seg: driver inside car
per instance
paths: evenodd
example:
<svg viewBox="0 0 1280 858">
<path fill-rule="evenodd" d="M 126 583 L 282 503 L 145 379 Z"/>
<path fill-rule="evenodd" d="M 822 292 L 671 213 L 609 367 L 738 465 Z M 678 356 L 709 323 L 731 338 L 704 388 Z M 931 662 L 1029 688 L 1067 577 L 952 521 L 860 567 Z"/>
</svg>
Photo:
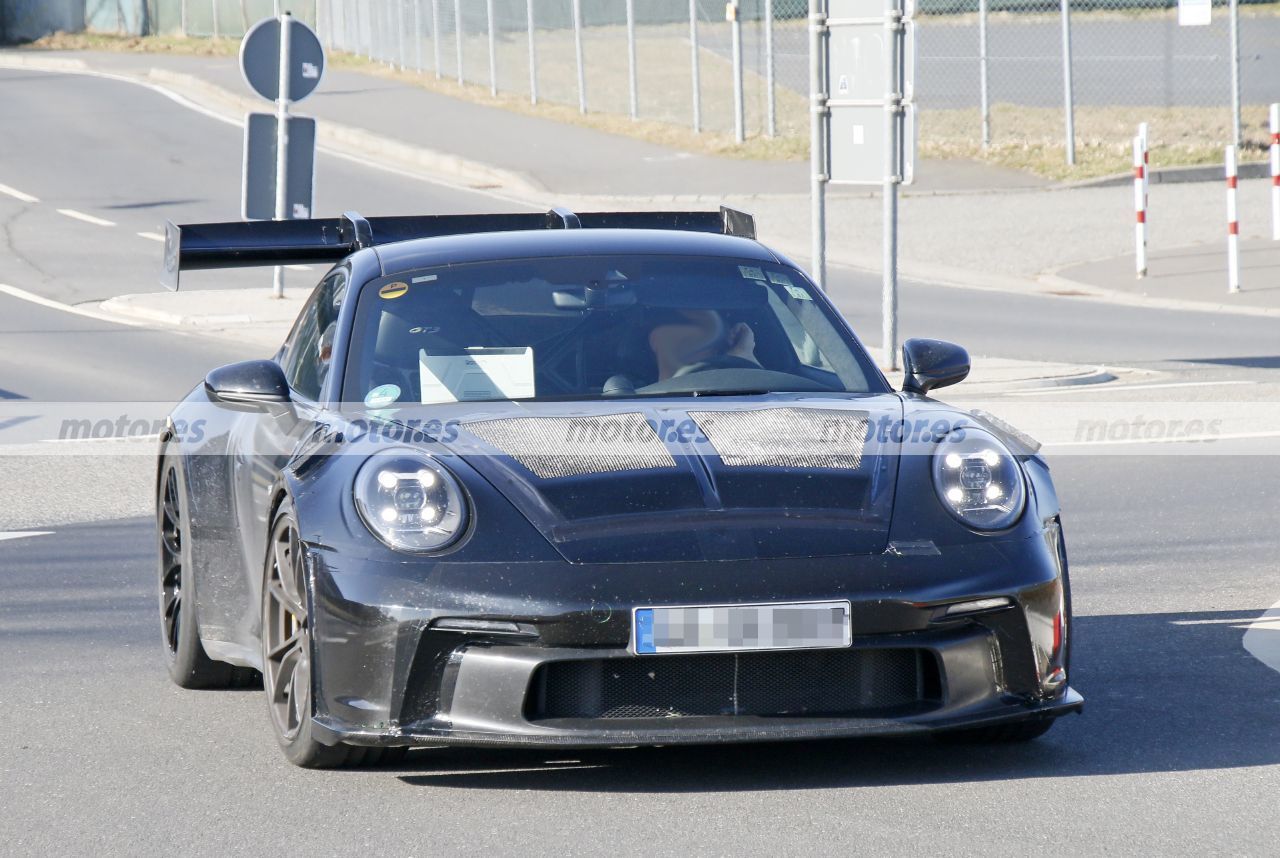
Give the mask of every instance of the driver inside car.
<svg viewBox="0 0 1280 858">
<path fill-rule="evenodd" d="M 648 334 L 648 343 L 657 361 L 659 381 L 708 369 L 759 369 L 760 365 L 755 356 L 755 337 L 751 327 L 742 322 L 729 326 L 718 311 L 708 309 L 683 309 L 664 312 L 655 321 Z"/>
</svg>

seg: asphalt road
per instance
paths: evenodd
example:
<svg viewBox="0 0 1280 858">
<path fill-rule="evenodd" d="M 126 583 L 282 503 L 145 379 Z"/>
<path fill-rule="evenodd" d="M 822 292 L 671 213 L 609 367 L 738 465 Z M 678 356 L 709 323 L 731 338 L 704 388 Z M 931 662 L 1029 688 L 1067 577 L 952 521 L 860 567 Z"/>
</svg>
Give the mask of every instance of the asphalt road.
<svg viewBox="0 0 1280 858">
<path fill-rule="evenodd" d="M 909 853 L 943 848 L 960 853 L 1270 850 L 1279 819 L 1273 798 L 1280 787 L 1280 677 L 1241 648 L 1242 629 L 1280 598 L 1274 513 L 1280 458 L 1232 455 L 1243 448 L 1224 442 L 1189 455 L 1062 455 L 1053 459 L 1066 512 L 1077 617 L 1072 679 L 1089 704 L 1035 744 L 1017 748 L 955 748 L 927 742 L 827 742 L 785 746 L 562 753 L 427 750 L 391 770 L 320 773 L 292 769 L 274 748 L 260 691 L 189 693 L 167 684 L 158 637 L 147 457 L 86 453 L 0 459 L 0 528 L 51 532 L 0 542 L 0 771 L 0 842 L 5 852 L 251 854 L 277 849 L 314 853 L 720 854 Z M 136 236 L 164 217 L 234 217 L 239 132 L 136 86 L 84 77 L 0 75 L 4 95 L 39 86 L 39 95 L 18 94 L 0 119 L 0 134 L 19 143 L 0 150 L 0 182 L 41 199 L 28 204 L 0 194 L 0 282 L 63 302 L 149 288 L 160 246 Z M 903 332 L 954 337 L 982 354 L 1138 363 L 1204 379 L 1273 379 L 1276 363 L 1275 322 L 1212 314 L 1147 312 L 1066 298 L 1024 297 L 906 284 Z M 0 397 L 171 401 L 216 364 L 248 355 L 239 344 L 103 323 L 0 293 Z M 325 199 L 355 198 L 367 211 L 480 210 L 501 205 L 485 196 L 413 181 L 336 159 L 321 159 Z M 833 292 L 862 331 L 878 331 L 875 279 L 839 271 Z M 94 132 L 81 111 L 117 125 L 91 151 L 57 143 Z M 56 213 L 66 207 L 118 222 L 106 228 Z"/>
<path fill-rule="evenodd" d="M 1179 28 L 1172 10 L 1162 18 L 1074 15 L 1072 26 L 1073 91 L 1076 105 L 1205 106 L 1228 107 L 1230 94 L 1230 44 L 1226 9 L 1215 8 L 1211 26 Z M 988 26 L 988 81 L 990 102 L 1036 107 L 1061 107 L 1063 96 L 1060 23 L 1053 14 L 1028 19 L 993 14 Z M 916 85 L 919 105 L 926 108 L 974 108 L 980 104 L 979 31 L 975 15 L 957 19 L 923 16 L 918 23 Z M 1275 99 L 1274 82 L 1280 73 L 1280 17 L 1246 15 L 1241 18 L 1241 95 L 1245 104 L 1265 104 Z M 807 33 L 803 27 L 781 26 L 775 32 L 777 84 L 803 94 L 808 94 Z M 765 57 L 761 27 L 746 25 L 743 32 L 743 63 L 763 76 Z M 707 47 L 727 57 L 731 55 L 726 27 L 704 28 Z M 1048 3 L 1050 13 L 1058 4 Z"/>
</svg>

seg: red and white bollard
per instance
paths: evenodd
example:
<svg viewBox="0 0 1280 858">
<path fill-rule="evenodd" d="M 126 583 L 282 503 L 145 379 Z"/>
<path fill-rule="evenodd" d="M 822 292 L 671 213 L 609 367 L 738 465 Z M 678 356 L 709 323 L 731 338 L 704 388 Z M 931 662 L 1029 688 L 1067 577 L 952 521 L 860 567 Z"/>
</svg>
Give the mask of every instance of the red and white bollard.
<svg viewBox="0 0 1280 858">
<path fill-rule="evenodd" d="M 1280 103 L 1272 103 L 1270 107 L 1270 130 L 1271 134 L 1270 155 L 1270 171 L 1272 180 L 1271 197 L 1272 206 L 1273 240 L 1280 241 Z"/>
<path fill-rule="evenodd" d="M 1143 242 L 1144 248 L 1149 242 L 1149 219 L 1147 215 L 1149 211 L 1150 158 L 1148 131 L 1148 123 L 1143 122 L 1139 124 L 1138 136 L 1141 142 L 1142 150 L 1143 182 L 1143 207 L 1144 217 Z"/>
<path fill-rule="evenodd" d="M 1235 146 L 1227 146 L 1225 150 L 1227 193 L 1228 243 L 1228 278 L 1229 292 L 1235 293 L 1240 291 L 1239 261 L 1239 235 L 1237 207 L 1237 194 L 1238 178 L 1236 152 Z"/>
<path fill-rule="evenodd" d="M 1147 275 L 1146 232 L 1146 199 L 1145 186 L 1146 182 L 1145 153 L 1141 137 L 1133 137 L 1134 194 L 1135 214 L 1136 277 L 1140 279 Z"/>
</svg>

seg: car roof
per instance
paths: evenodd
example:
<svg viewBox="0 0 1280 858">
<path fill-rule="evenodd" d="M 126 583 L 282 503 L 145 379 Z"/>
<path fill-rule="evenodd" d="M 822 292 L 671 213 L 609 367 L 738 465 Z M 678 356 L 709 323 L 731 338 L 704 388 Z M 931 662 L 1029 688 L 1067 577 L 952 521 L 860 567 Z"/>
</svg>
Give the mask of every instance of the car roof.
<svg viewBox="0 0 1280 858">
<path fill-rule="evenodd" d="M 778 263 L 784 260 L 756 240 L 741 237 L 693 231 L 633 229 L 548 229 L 468 234 L 417 239 L 376 246 L 383 275 L 388 276 L 423 267 L 501 260 L 582 255 L 641 255 L 714 256 Z"/>
</svg>

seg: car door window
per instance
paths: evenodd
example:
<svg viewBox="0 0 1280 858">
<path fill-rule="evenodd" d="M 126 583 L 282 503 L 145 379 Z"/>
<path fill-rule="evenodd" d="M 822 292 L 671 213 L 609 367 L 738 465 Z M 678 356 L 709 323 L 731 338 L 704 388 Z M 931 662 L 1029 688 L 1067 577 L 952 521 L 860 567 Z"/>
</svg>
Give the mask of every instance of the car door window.
<svg viewBox="0 0 1280 858">
<path fill-rule="evenodd" d="M 302 312 L 286 347 L 283 367 L 291 388 L 296 395 L 306 400 L 317 401 L 320 397 L 332 358 L 332 350 L 338 315 L 347 287 L 347 273 L 342 269 L 327 276 L 316 289 Z"/>
</svg>

